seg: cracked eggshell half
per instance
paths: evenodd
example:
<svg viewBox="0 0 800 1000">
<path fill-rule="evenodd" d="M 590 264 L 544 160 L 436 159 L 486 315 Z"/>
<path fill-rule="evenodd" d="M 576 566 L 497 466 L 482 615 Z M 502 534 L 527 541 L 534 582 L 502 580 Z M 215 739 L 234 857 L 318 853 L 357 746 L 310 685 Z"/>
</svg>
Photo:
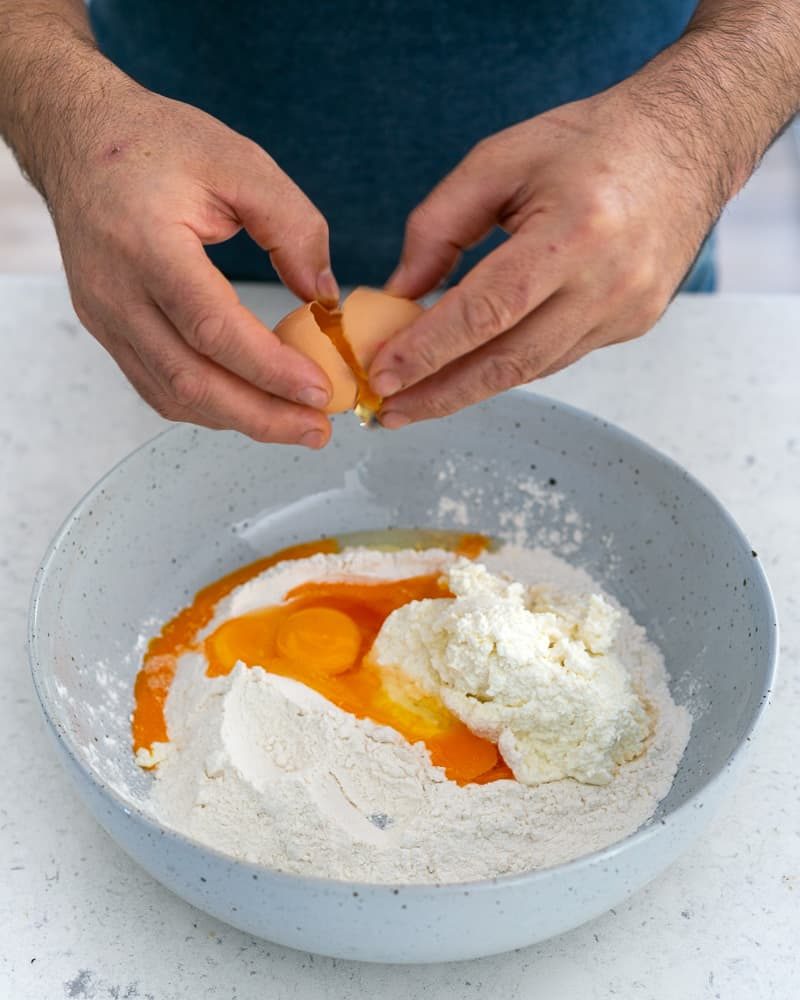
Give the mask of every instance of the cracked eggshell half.
<svg viewBox="0 0 800 1000">
<path fill-rule="evenodd" d="M 358 366 L 366 373 L 381 345 L 393 335 L 414 321 L 423 310 L 416 302 L 390 295 L 382 291 L 366 287 L 358 287 L 345 300 L 340 313 L 342 335 L 349 345 Z M 318 364 L 328 376 L 332 387 L 332 397 L 324 412 L 333 414 L 353 409 L 358 399 L 359 380 L 317 321 L 313 309 L 323 309 L 312 303 L 301 306 L 290 313 L 277 324 L 274 331 L 282 342 L 293 347 Z"/>
<path fill-rule="evenodd" d="M 364 371 L 368 370 L 379 349 L 390 337 L 412 323 L 423 311 L 422 307 L 413 301 L 391 295 L 383 291 L 367 287 L 357 287 L 346 299 L 342 308 L 342 322 L 344 334 L 352 349 L 354 356 Z"/>
<path fill-rule="evenodd" d="M 332 389 L 332 396 L 324 411 L 331 414 L 352 410 L 356 403 L 358 391 L 358 386 L 356 378 L 329 338 L 320 328 L 312 312 L 311 304 L 305 304 L 294 310 L 282 319 L 274 329 L 275 334 L 284 343 L 294 348 L 316 363 L 328 376 Z"/>
</svg>

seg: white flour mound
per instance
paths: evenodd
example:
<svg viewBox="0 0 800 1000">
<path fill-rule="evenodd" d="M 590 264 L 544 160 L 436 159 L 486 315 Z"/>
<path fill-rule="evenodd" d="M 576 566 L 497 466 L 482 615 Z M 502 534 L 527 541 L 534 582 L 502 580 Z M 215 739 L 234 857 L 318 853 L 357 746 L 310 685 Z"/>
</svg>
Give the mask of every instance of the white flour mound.
<svg viewBox="0 0 800 1000">
<path fill-rule="evenodd" d="M 337 879 L 383 883 L 461 882 L 552 866 L 602 848 L 629 835 L 648 820 L 669 789 L 690 733 L 690 715 L 670 699 L 662 657 L 640 626 L 584 573 L 545 551 L 505 548 L 480 560 L 494 573 L 502 572 L 524 584 L 540 584 L 585 602 L 590 594 L 600 594 L 620 612 L 612 653 L 627 667 L 633 686 L 652 714 L 653 729 L 642 755 L 618 766 L 608 785 L 586 785 L 570 778 L 532 786 L 510 780 L 460 787 L 432 765 L 423 744 L 410 745 L 393 730 L 349 715 L 300 683 L 240 664 L 226 677 L 206 678 L 204 658 L 194 653 L 182 656 L 166 705 L 170 743 L 155 746 L 158 763 L 149 804 L 159 821 L 232 856 L 285 871 Z M 393 579 L 435 571 L 452 563 L 454 555 L 438 550 L 387 553 L 354 548 L 343 553 L 280 564 L 239 588 L 219 606 L 210 631 L 227 618 L 260 606 L 279 603 L 290 588 L 308 580 L 352 578 Z"/>
</svg>

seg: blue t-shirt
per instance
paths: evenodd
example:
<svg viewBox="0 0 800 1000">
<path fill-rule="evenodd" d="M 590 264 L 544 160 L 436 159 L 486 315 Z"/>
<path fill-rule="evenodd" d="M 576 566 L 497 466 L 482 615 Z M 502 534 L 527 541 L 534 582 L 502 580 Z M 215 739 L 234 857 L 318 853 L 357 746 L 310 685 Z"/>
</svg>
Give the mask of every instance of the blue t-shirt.
<svg viewBox="0 0 800 1000">
<path fill-rule="evenodd" d="M 680 36 L 696 6 L 696 0 L 493 0 L 427 3 L 416 0 L 346 0 L 278 5 L 242 0 L 226 4 L 203 0 L 186 3 L 175 0 L 91 0 L 91 19 L 101 49 L 126 72 L 151 90 L 198 106 L 262 145 L 318 206 L 330 224 L 333 267 L 341 283 L 382 284 L 398 261 L 406 215 L 478 140 L 557 105 L 596 93 L 624 79 Z M 230 277 L 260 279 L 273 277 L 268 259 L 244 233 L 208 252 Z M 502 238 L 497 234 L 467 256 L 467 265 Z"/>
</svg>

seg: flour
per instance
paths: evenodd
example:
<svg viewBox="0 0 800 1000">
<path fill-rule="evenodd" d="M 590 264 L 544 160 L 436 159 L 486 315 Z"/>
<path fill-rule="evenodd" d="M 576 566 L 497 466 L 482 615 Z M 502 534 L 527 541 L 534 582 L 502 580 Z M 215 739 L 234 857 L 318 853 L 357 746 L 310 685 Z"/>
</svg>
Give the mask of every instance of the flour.
<svg viewBox="0 0 800 1000">
<path fill-rule="evenodd" d="M 661 655 L 626 611 L 607 598 L 619 610 L 619 625 L 612 651 L 626 665 L 636 689 L 651 708 L 653 726 L 644 752 L 618 768 L 606 786 L 585 785 L 569 778 L 530 787 L 511 780 L 460 787 L 433 766 L 423 744 L 410 745 L 394 731 L 347 714 L 298 682 L 239 664 L 227 677 L 206 678 L 204 658 L 194 653 L 182 657 L 165 707 L 170 741 L 157 747 L 160 759 L 150 795 L 149 806 L 161 822 L 231 855 L 285 871 L 337 879 L 386 883 L 462 882 L 551 866 L 599 849 L 625 837 L 647 821 L 668 790 L 689 736 L 689 713 L 671 702 Z M 304 580 L 359 576 L 370 579 L 400 578 L 450 566 L 454 556 L 442 551 L 384 553 L 358 549 L 279 565 L 232 593 L 218 608 L 212 628 L 229 616 L 281 600 L 286 591 Z M 546 583 L 580 601 L 601 590 L 587 576 L 546 551 L 507 548 L 481 558 L 493 573 L 504 570 L 525 584 Z"/>
</svg>

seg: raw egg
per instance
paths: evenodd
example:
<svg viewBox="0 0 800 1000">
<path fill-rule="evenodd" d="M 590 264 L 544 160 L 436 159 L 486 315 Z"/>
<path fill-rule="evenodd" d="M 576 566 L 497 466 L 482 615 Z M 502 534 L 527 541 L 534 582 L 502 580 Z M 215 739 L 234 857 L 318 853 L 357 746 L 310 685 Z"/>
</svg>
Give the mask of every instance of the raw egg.
<svg viewBox="0 0 800 1000">
<path fill-rule="evenodd" d="M 450 596 L 438 573 L 390 581 L 347 580 L 303 583 L 287 593 L 282 603 L 228 619 L 204 639 L 199 636 L 213 616 L 215 604 L 231 591 L 275 563 L 339 549 L 332 538 L 293 547 L 242 568 L 201 590 L 191 604 L 165 625 L 149 645 L 136 681 L 132 726 L 134 750 L 151 748 L 154 741 L 168 741 L 164 706 L 180 655 L 192 649 L 206 653 L 208 677 L 225 675 L 240 661 L 296 680 L 315 690 L 346 712 L 393 728 L 412 743 L 424 742 L 434 764 L 443 767 L 448 777 L 461 784 L 489 782 L 513 777 L 494 743 L 473 733 L 437 699 L 427 694 L 399 668 L 388 669 L 373 662 L 368 653 L 384 620 L 395 609 L 413 600 Z M 489 540 L 482 536 L 459 535 L 456 551 L 473 555 L 485 548 Z"/>
<path fill-rule="evenodd" d="M 290 313 L 276 325 L 275 332 L 281 341 L 295 348 L 319 365 L 328 376 L 334 391 L 325 412 L 340 413 L 354 408 L 364 423 L 370 423 L 383 401 L 369 388 L 367 372 L 380 346 L 393 335 L 410 324 L 423 310 L 417 303 L 376 289 L 359 287 L 348 296 L 339 310 L 330 310 L 315 302 L 301 306 Z"/>
</svg>

